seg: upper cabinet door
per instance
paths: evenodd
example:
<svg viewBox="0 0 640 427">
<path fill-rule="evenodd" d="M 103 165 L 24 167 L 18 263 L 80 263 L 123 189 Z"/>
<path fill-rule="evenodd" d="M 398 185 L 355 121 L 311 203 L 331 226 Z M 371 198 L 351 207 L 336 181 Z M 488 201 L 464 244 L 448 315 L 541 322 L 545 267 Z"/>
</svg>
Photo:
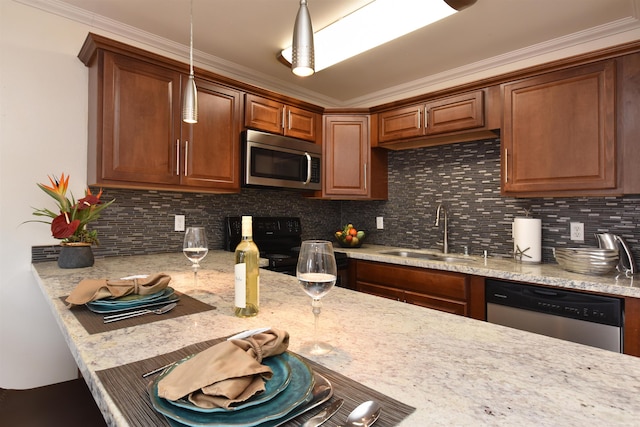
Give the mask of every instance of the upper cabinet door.
<svg viewBox="0 0 640 427">
<path fill-rule="evenodd" d="M 132 181 L 146 183 L 175 184 L 179 183 L 176 167 L 176 142 L 179 138 L 179 124 L 176 120 L 180 107 L 180 74 L 174 71 L 151 65 L 146 62 L 105 51 L 102 87 L 97 88 L 103 98 L 90 108 L 102 108 L 102 116 L 96 116 L 95 120 L 102 121 L 97 130 L 97 181 Z"/>
<path fill-rule="evenodd" d="M 322 198 L 341 200 L 359 199 L 364 200 L 386 200 L 388 196 L 388 171 L 387 150 L 380 148 L 371 148 L 370 120 L 368 115 L 348 114 L 328 114 L 324 116 L 323 151 L 324 172 Z"/>
<path fill-rule="evenodd" d="M 525 193 L 552 194 L 561 192 L 586 194 L 595 191 L 616 188 L 615 94 L 615 61 L 607 61 L 550 73 L 504 85 L 504 104 L 502 168 L 502 183 L 503 193 Z"/>
<path fill-rule="evenodd" d="M 427 135 L 435 135 L 445 133 L 477 128 L 484 126 L 484 91 L 476 91 L 469 93 L 463 94 L 427 103 L 425 108 L 426 122 L 425 127 Z"/>
<path fill-rule="evenodd" d="M 245 100 L 245 118 L 244 122 L 246 127 L 260 130 L 310 141 L 315 143 L 319 143 L 319 134 L 322 115 L 300 108 L 288 105 L 277 101 L 251 94 L 247 94 Z"/>
<path fill-rule="evenodd" d="M 282 103 L 247 93 L 245 101 L 245 126 L 249 128 L 253 128 L 279 134 L 283 134 L 283 110 L 284 106 Z"/>
<path fill-rule="evenodd" d="M 220 190 L 226 189 L 235 192 L 240 190 L 240 139 L 241 92 L 201 79 L 196 79 L 199 115 L 198 122 L 194 124 L 182 124 L 184 168 L 182 174 L 182 183 L 189 186 L 206 187 L 214 187 Z"/>
<path fill-rule="evenodd" d="M 323 146 L 323 159 L 325 163 L 324 184 L 323 188 L 325 196 L 353 196 L 366 197 L 369 193 L 367 169 L 369 165 L 369 145 L 368 122 L 366 117 L 358 116 L 325 116 L 325 140 Z"/>
<path fill-rule="evenodd" d="M 285 123 L 284 134 L 289 136 L 314 142 L 318 139 L 318 135 L 320 124 L 320 115 L 306 110 L 291 106 L 285 106 Z"/>
<path fill-rule="evenodd" d="M 400 140 L 420 136 L 424 134 L 423 125 L 424 104 L 418 104 L 387 111 L 379 114 L 379 142 L 382 143 L 390 141 Z"/>
</svg>

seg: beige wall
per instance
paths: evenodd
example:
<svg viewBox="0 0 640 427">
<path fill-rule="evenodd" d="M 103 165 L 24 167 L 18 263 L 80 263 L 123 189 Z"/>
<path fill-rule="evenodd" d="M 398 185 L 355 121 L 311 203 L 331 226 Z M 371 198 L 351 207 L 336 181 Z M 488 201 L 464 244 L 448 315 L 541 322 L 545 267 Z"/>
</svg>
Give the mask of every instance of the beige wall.
<svg viewBox="0 0 640 427">
<path fill-rule="evenodd" d="M 34 223 L 20 225 L 23 221 L 33 219 L 31 206 L 54 208 L 52 200 L 36 187 L 36 182 L 46 182 L 48 174 L 60 175 L 63 171 L 71 176 L 71 188 L 75 194 L 82 194 L 86 180 L 87 76 L 86 68 L 76 57 L 88 29 L 84 26 L 8 0 L 0 0 L 0 41 L 0 243 L 0 386 L 7 388 L 25 388 L 69 379 L 77 376 L 75 364 L 31 271 L 30 252 L 31 245 L 55 243 L 46 225 Z"/>
</svg>

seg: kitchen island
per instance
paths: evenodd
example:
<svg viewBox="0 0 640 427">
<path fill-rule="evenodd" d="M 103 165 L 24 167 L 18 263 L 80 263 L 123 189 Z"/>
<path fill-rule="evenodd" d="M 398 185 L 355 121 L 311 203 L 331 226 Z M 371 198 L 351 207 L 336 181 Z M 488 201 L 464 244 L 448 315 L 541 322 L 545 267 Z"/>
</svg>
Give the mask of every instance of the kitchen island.
<svg viewBox="0 0 640 427">
<path fill-rule="evenodd" d="M 640 359 L 402 303 L 336 287 L 325 298 L 320 324 L 323 335 L 336 349 L 327 356 L 305 357 L 417 409 L 400 424 L 404 426 L 440 425 L 579 426 L 591 424 L 623 426 L 634 425 L 640 417 Z M 34 272 L 83 376 L 110 425 L 119 426 L 129 425 L 98 377 L 97 372 L 176 350 L 192 344 L 230 335 L 243 330 L 266 326 L 286 329 L 291 335 L 290 350 L 297 352 L 313 330 L 310 300 L 300 289 L 295 278 L 261 269 L 261 312 L 256 318 L 242 319 L 233 316 L 233 252 L 211 251 L 204 260 L 196 282 L 185 257 L 180 253 L 98 259 L 92 268 L 73 270 L 59 269 L 56 263 L 34 263 Z M 155 322 L 90 335 L 61 300 L 84 278 L 112 278 L 159 272 L 172 275 L 171 286 L 183 293 L 213 306 L 214 310 L 168 319 L 157 318 Z M 327 425 L 336 425 L 342 420 L 332 419 Z"/>
</svg>

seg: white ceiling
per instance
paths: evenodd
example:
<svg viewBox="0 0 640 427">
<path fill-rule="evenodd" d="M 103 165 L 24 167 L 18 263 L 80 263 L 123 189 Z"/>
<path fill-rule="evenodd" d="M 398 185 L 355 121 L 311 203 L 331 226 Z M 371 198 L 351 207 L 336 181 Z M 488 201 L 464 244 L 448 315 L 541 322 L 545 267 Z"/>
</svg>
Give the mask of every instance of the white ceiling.
<svg viewBox="0 0 640 427">
<path fill-rule="evenodd" d="M 526 59 L 534 60 L 544 54 L 639 28 L 640 0 L 479 0 L 471 7 L 409 35 L 305 78 L 295 76 L 276 58 L 279 51 L 291 44 L 291 33 L 300 0 L 194 0 L 194 44 L 196 65 L 262 87 L 328 107 L 367 107 L 407 97 L 427 87 L 463 80 L 468 76 Z M 159 53 L 167 52 L 188 62 L 189 24 L 189 0 L 16 0 L 87 24 L 97 33 L 112 33 L 146 46 Z M 372 0 L 307 0 L 315 31 Z"/>
</svg>

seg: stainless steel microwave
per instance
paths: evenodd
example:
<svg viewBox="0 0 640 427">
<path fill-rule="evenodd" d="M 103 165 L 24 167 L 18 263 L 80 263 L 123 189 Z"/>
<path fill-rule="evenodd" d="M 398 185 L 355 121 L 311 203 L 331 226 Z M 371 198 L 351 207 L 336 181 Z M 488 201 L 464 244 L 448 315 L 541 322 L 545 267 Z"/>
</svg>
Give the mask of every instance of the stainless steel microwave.
<svg viewBox="0 0 640 427">
<path fill-rule="evenodd" d="M 308 190 L 321 190 L 321 146 L 313 143 L 293 138 L 256 131 L 249 130 L 243 133 L 243 170 L 245 186 L 260 186 Z"/>
</svg>

